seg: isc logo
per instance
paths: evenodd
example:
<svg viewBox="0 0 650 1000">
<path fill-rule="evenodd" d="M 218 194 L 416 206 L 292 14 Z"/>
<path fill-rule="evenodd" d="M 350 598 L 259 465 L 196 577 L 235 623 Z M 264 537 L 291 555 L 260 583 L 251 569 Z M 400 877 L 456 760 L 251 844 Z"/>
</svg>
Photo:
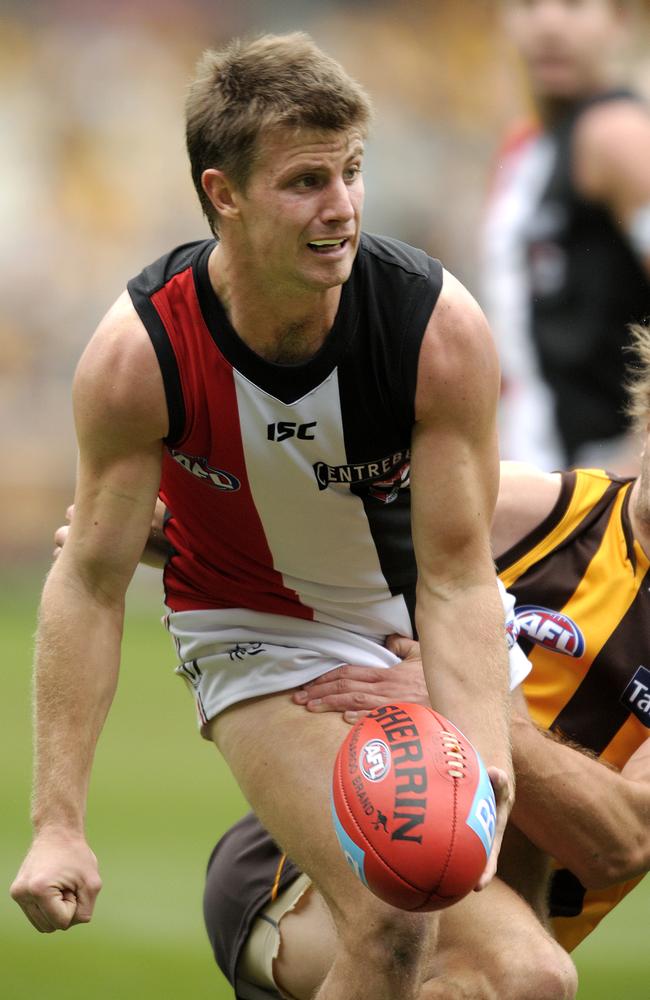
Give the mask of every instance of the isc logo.
<svg viewBox="0 0 650 1000">
<path fill-rule="evenodd" d="M 535 643 L 556 652 L 575 657 L 579 657 L 583 654 L 585 647 L 583 634 L 576 624 L 566 615 L 538 606 L 527 605 L 516 608 L 516 621 L 521 632 Z"/>
<path fill-rule="evenodd" d="M 389 772 L 391 759 L 388 747 L 382 740 L 375 739 L 366 743 L 363 747 L 360 753 L 359 763 L 362 772 L 369 781 L 376 782 L 381 781 Z"/>
<path fill-rule="evenodd" d="M 295 437 L 301 440 L 314 440 L 314 434 L 310 432 L 317 426 L 317 421 L 299 424 L 295 422 L 283 421 L 267 424 L 267 440 L 281 442 L 290 438 Z"/>
</svg>

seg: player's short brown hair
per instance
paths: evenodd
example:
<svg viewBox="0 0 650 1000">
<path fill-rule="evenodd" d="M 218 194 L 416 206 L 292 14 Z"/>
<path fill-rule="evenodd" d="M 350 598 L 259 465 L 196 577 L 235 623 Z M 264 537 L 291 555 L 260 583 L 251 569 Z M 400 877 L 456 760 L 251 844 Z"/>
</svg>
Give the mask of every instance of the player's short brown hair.
<svg viewBox="0 0 650 1000">
<path fill-rule="evenodd" d="M 628 364 L 626 381 L 627 401 L 626 411 L 636 429 L 645 434 L 650 417 L 650 325 L 635 324 L 630 327 L 630 344 L 627 349 L 634 359 Z"/>
<path fill-rule="evenodd" d="M 222 170 L 237 187 L 244 190 L 254 164 L 260 131 L 276 127 L 300 127 L 341 130 L 357 127 L 365 136 L 371 117 L 371 103 L 363 88 L 346 73 L 339 63 L 321 51 L 306 33 L 298 32 L 284 35 L 265 35 L 250 41 L 234 40 L 223 51 L 207 50 L 199 61 L 186 103 L 186 140 L 193 180 L 201 205 L 213 231 L 218 227 L 216 213 L 201 184 L 201 176 L 208 167 Z"/>
</svg>

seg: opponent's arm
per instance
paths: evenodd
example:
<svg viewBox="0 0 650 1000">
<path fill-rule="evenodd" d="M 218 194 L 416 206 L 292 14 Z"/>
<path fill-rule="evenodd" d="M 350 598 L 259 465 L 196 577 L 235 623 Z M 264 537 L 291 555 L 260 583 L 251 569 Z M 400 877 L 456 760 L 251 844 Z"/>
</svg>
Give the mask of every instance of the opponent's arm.
<svg viewBox="0 0 650 1000">
<path fill-rule="evenodd" d="M 517 774 L 517 796 L 512 815 L 513 822 L 532 840 L 574 873 L 587 888 L 599 889 L 650 871 L 650 740 L 645 741 L 620 772 L 539 730 L 528 718 L 518 713 L 513 716 L 513 757 Z"/>
<path fill-rule="evenodd" d="M 548 473 L 526 463 L 503 460 L 500 464 L 500 476 L 498 494 L 491 529 L 491 543 L 493 556 L 497 558 L 528 535 L 532 531 L 549 515 L 559 498 L 561 487 L 561 477 L 559 473 Z"/>
<path fill-rule="evenodd" d="M 517 795 L 511 818 L 536 846 L 557 858 L 563 866 L 572 870 L 587 888 L 599 888 L 632 878 L 650 869 L 650 738 L 643 743 L 620 772 L 537 728 L 530 719 L 520 688 L 513 693 L 512 753 L 517 776 Z M 401 637 L 391 637 L 388 648 L 405 659 L 389 670 L 351 666 L 340 667 L 307 684 L 292 697 L 312 712 L 339 711 L 350 724 L 369 710 L 390 701 L 410 701 L 429 705 L 428 694 L 424 683 L 418 642 Z"/>
<path fill-rule="evenodd" d="M 502 834 L 512 802 L 514 786 L 510 748 L 508 660 L 503 630 L 503 615 L 490 548 L 490 529 L 498 487 L 499 470 L 495 423 L 499 376 L 495 350 L 484 316 L 473 298 L 451 275 L 445 274 L 443 289 L 423 339 L 419 359 L 411 465 L 412 527 L 418 570 L 416 616 L 427 686 L 433 707 L 451 719 L 477 747 L 489 771 L 497 795 L 498 811 L 495 846 L 481 886 L 486 885 L 494 870 Z"/>
<path fill-rule="evenodd" d="M 80 360 L 74 383 L 74 408 L 79 447 L 78 481 L 75 497 L 75 514 L 68 538 L 46 581 L 40 608 L 35 665 L 35 769 L 32 814 L 35 839 L 10 891 L 37 930 L 48 932 L 89 921 L 100 884 L 96 860 L 85 840 L 84 825 L 86 796 L 96 743 L 114 694 L 118 672 L 125 592 L 146 541 L 159 484 L 162 441 L 168 423 L 161 376 L 150 342 L 127 297 L 123 296 L 103 321 Z"/>
</svg>

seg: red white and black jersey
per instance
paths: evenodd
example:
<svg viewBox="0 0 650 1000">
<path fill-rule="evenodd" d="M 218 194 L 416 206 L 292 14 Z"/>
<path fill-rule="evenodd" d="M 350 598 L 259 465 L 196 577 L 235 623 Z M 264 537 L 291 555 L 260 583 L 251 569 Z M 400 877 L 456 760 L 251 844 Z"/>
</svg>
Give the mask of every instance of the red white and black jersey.
<svg viewBox="0 0 650 1000">
<path fill-rule="evenodd" d="M 277 365 L 257 355 L 236 335 L 207 275 L 214 239 L 175 248 L 128 283 L 129 294 L 154 344 L 163 377 L 169 413 L 169 432 L 164 453 L 160 494 L 170 513 L 164 530 L 174 552 L 164 572 L 166 602 L 173 611 L 240 608 L 339 625 L 369 635 L 411 631 L 416 571 L 410 528 L 409 462 L 419 350 L 422 338 L 442 285 L 442 266 L 424 253 L 397 241 L 363 234 L 350 278 L 342 288 L 340 306 L 332 329 L 317 355 L 299 365 Z"/>
</svg>

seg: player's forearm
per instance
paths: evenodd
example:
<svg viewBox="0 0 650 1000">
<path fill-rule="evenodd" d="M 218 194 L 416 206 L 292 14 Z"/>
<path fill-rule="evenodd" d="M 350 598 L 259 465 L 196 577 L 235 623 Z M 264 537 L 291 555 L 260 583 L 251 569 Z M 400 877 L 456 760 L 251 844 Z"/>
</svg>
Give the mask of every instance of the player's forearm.
<svg viewBox="0 0 650 1000">
<path fill-rule="evenodd" d="M 495 584 L 491 581 L 485 584 L 475 584 L 443 597 L 421 585 L 418 590 L 417 622 L 422 650 L 424 670 L 432 705 L 457 725 L 478 749 L 485 763 L 503 769 L 512 781 L 512 769 L 509 726 L 510 709 L 508 656 L 504 634 L 503 609 Z"/>
<path fill-rule="evenodd" d="M 47 826 L 58 826 L 77 831 L 83 831 L 88 784 L 96 744 L 116 687 L 123 616 L 120 604 L 99 600 L 55 566 L 44 590 L 40 613 L 35 664 L 34 691 L 35 702 L 34 733 L 35 759 L 32 820 L 36 832 Z"/>
<path fill-rule="evenodd" d="M 609 768 L 597 760 L 550 738 L 538 730 L 530 721 L 515 717 L 513 721 L 513 755 L 517 777 L 517 795 L 512 820 L 537 846 L 551 854 L 563 865 L 571 870 L 587 888 L 601 888 L 646 872 L 650 866 L 650 776 L 647 769 L 637 768 L 636 780 Z"/>
</svg>

